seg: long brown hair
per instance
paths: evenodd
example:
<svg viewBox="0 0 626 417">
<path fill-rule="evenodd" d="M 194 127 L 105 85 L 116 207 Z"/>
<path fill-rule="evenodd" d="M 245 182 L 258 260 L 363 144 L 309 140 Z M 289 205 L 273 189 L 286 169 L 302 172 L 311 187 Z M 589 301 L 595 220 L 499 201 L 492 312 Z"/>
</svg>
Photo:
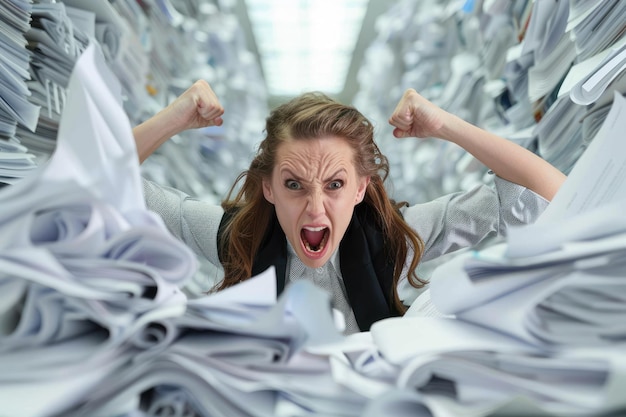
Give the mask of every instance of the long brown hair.
<svg viewBox="0 0 626 417">
<path fill-rule="evenodd" d="M 254 259 L 274 212 L 274 207 L 263 197 L 262 180 L 270 178 L 275 164 L 277 150 L 281 143 L 288 140 L 303 140 L 332 136 L 344 138 L 353 150 L 356 170 L 360 176 L 370 176 L 363 203 L 373 208 L 377 215 L 389 252 L 395 256 L 393 280 L 394 285 L 393 302 L 401 313 L 406 310 L 397 293 L 397 286 L 410 249 L 414 252 L 409 266 L 408 278 L 411 285 L 418 288 L 423 286 L 424 282 L 418 278 L 415 271 L 423 250 L 423 242 L 417 234 L 404 220 L 398 210 L 404 203 L 396 203 L 388 197 L 384 184 L 389 172 L 388 160 L 380 151 L 373 138 L 374 129 L 369 120 L 353 107 L 344 105 L 320 93 L 306 93 L 274 109 L 266 120 L 266 136 L 248 170 L 240 174 L 227 197 L 221 204 L 225 210 L 235 209 L 236 213 L 225 228 L 220 251 L 226 276 L 217 289 L 223 289 L 250 277 Z M 233 199 L 232 195 L 238 183 L 243 180 L 243 184 Z"/>
</svg>

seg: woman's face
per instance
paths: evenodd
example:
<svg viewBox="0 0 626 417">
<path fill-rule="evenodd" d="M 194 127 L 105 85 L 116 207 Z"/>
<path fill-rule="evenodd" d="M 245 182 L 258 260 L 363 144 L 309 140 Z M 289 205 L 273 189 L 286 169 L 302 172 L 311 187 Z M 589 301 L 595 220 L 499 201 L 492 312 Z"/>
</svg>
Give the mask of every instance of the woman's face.
<svg viewBox="0 0 626 417">
<path fill-rule="evenodd" d="M 357 175 L 354 163 L 353 151 L 344 139 L 332 136 L 308 140 L 292 140 L 282 143 L 277 152 L 276 162 L 271 179 L 263 181 L 263 189 L 265 197 L 270 203 L 274 204 L 278 220 L 289 241 L 304 264 L 310 267 L 319 267 L 325 264 L 338 246 L 350 222 L 355 205 L 362 201 L 370 178 Z"/>
</svg>

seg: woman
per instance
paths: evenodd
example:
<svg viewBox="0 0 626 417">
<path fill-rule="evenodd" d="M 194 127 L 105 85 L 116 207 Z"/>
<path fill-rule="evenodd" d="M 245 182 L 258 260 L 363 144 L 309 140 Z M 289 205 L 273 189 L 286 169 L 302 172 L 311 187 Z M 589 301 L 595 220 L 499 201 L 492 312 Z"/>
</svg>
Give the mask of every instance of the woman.
<svg viewBox="0 0 626 417">
<path fill-rule="evenodd" d="M 383 318 L 403 314 L 406 309 L 398 294 L 398 284 L 405 279 L 414 287 L 424 286 L 415 273 L 419 260 L 428 260 L 460 248 L 477 244 L 486 237 L 505 232 L 507 226 L 532 222 L 552 198 L 566 177 L 541 158 L 509 141 L 482 130 L 444 111 L 409 88 L 405 93 L 389 120 L 397 137 L 438 137 L 460 145 L 496 173 L 496 190 L 486 186 L 440 198 L 430 203 L 407 207 L 389 200 L 383 184 L 388 172 L 388 163 L 373 140 L 373 128 L 370 122 L 354 108 L 340 104 L 321 94 L 305 94 L 275 109 L 266 120 L 266 136 L 248 170 L 240 175 L 243 185 L 235 196 L 229 195 L 220 207 L 196 200 L 176 190 L 145 181 L 145 194 L 148 207 L 161 215 L 172 232 L 209 261 L 224 268 L 224 278 L 217 289 L 226 288 L 261 272 L 271 265 L 276 266 L 279 293 L 292 280 L 308 279 L 330 292 L 334 306 L 345 315 L 347 333 L 369 330 L 372 323 Z M 140 161 L 144 160 L 167 139 L 185 129 L 222 124 L 223 109 L 207 82 L 198 81 L 166 108 L 134 130 Z"/>
</svg>

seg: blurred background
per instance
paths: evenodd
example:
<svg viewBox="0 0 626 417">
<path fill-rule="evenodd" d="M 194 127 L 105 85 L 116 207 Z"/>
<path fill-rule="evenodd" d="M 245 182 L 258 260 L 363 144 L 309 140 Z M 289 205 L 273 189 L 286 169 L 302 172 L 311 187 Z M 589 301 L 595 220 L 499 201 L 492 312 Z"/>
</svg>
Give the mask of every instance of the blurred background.
<svg viewBox="0 0 626 417">
<path fill-rule="evenodd" d="M 443 108 L 479 126 L 519 143 L 568 173 L 594 137 L 611 107 L 614 93 L 626 93 L 625 60 L 626 2 L 618 0 L 314 0 L 46 0 L 22 1 L 1 2 L 0 61 L 0 186 L 16 183 L 46 161 L 54 150 L 68 82 L 75 60 L 90 42 L 98 43 L 123 89 L 123 105 L 133 126 L 154 115 L 198 79 L 208 80 L 225 108 L 224 126 L 187 131 L 165 143 L 141 167 L 144 177 L 218 204 L 226 195 L 238 174 L 246 169 L 263 135 L 265 118 L 273 107 L 304 91 L 322 91 L 347 104 L 353 104 L 373 122 L 377 142 L 392 166 L 387 186 L 393 198 L 415 204 L 494 180 L 483 165 L 456 145 L 432 138 L 396 140 L 387 121 L 403 92 L 411 87 Z"/>
</svg>

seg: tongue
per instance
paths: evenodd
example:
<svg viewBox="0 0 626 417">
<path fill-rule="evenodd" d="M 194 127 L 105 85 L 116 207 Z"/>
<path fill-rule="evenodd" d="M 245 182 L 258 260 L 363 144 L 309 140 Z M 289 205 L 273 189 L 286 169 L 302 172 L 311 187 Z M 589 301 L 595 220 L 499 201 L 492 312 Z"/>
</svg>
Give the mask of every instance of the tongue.
<svg viewBox="0 0 626 417">
<path fill-rule="evenodd" d="M 309 244 L 310 246 L 315 247 L 319 246 L 324 236 L 325 230 L 319 231 L 311 231 L 304 229 L 303 232 L 304 237 Z"/>
</svg>

